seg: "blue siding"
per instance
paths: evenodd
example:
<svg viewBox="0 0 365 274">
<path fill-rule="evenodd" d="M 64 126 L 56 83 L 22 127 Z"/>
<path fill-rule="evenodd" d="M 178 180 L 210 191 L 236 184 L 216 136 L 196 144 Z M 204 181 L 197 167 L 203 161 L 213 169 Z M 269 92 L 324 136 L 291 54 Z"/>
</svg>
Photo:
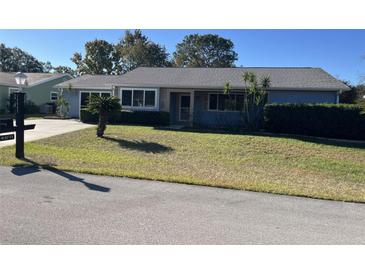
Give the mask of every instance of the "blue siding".
<svg viewBox="0 0 365 274">
<path fill-rule="evenodd" d="M 330 92 L 324 91 L 270 91 L 268 99 L 269 103 L 326 103 L 337 103 L 337 91 L 328 91 Z"/>
<path fill-rule="evenodd" d="M 79 98 L 79 90 L 68 90 L 64 89 L 63 92 L 63 94 L 65 98 L 69 103 L 69 116 L 73 118 L 79 118 L 80 105 Z"/>
<path fill-rule="evenodd" d="M 222 126 L 228 127 L 231 126 L 239 126 L 242 122 L 241 112 L 238 112 L 208 111 L 208 94 L 212 91 L 195 91 L 194 116 L 194 124 L 196 125 L 213 127 Z M 269 103 L 337 103 L 337 92 L 335 91 L 270 91 L 268 99 Z"/>
<path fill-rule="evenodd" d="M 203 126 L 215 127 L 220 126 L 224 126 L 226 127 L 239 125 L 241 122 L 241 116 L 240 112 L 234 112 L 212 111 L 208 111 L 207 106 L 207 102 L 208 92 L 203 92 L 197 91 L 199 92 L 195 92 L 194 115 L 194 119 L 193 123 L 196 125 Z"/>
</svg>

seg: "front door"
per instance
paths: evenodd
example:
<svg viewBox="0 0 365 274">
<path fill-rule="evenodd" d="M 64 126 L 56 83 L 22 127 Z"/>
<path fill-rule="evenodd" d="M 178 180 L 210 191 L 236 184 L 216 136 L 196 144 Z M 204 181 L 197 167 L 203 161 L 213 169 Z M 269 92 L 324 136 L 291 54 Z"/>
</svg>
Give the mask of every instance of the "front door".
<svg viewBox="0 0 365 274">
<path fill-rule="evenodd" d="M 179 116 L 179 120 L 182 121 L 189 121 L 190 115 L 190 95 L 180 95 L 180 99 Z"/>
</svg>

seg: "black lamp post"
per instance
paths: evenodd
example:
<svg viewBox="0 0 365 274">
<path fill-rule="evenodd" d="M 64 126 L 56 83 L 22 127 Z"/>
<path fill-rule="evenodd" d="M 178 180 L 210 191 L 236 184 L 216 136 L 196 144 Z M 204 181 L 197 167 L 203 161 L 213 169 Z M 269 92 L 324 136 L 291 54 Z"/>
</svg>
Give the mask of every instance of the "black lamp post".
<svg viewBox="0 0 365 274">
<path fill-rule="evenodd" d="M 16 107 L 16 158 L 20 158 L 20 159 L 24 158 L 24 129 L 25 131 L 24 124 L 24 108 L 25 94 L 22 90 L 22 89 L 26 84 L 27 76 L 23 73 L 19 72 L 15 74 L 15 80 L 19 88 L 17 92 L 15 93 Z"/>
</svg>

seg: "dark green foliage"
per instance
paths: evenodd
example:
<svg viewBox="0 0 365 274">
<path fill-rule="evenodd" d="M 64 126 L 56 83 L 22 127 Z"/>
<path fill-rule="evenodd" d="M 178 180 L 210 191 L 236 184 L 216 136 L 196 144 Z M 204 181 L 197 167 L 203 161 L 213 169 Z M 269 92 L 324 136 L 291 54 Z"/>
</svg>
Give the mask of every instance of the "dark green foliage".
<svg viewBox="0 0 365 274">
<path fill-rule="evenodd" d="M 113 97 L 107 96 L 109 97 L 101 96 L 90 96 L 88 102 L 87 110 L 94 114 L 98 115 L 98 120 L 97 135 L 98 137 L 102 137 L 106 128 L 110 115 L 111 115 L 120 111 L 121 110 L 121 106 L 119 102 L 119 98 L 112 96 Z"/>
<path fill-rule="evenodd" d="M 77 66 L 76 73 L 79 74 L 94 74 L 119 75 L 141 66 L 152 67 L 163 67 L 170 66 L 171 64 L 168 59 L 169 55 L 165 47 L 153 42 L 139 30 L 135 30 L 134 32 L 127 30 L 118 43 L 112 44 L 104 40 L 98 40 L 90 41 L 85 44 L 85 53 L 84 57 L 81 53 L 75 52 L 71 59 Z M 65 67 L 56 67 L 55 71 L 69 71 L 69 68 Z"/>
<path fill-rule="evenodd" d="M 251 72 L 245 72 L 242 77 L 246 87 L 244 90 L 244 100 L 242 108 L 240 111 L 241 113 L 241 117 L 245 130 L 252 131 L 257 131 L 262 128 L 264 107 L 267 101 L 267 90 L 270 86 L 271 82 L 269 77 L 265 77 L 258 80 L 255 74 Z M 224 90 L 224 94 L 230 94 L 230 84 L 226 83 Z"/>
<path fill-rule="evenodd" d="M 15 99 L 15 95 L 14 93 L 10 93 L 8 100 L 7 98 L 6 107 L 6 113 L 9 114 L 14 114 L 15 112 L 16 104 Z"/>
<path fill-rule="evenodd" d="M 133 111 L 135 112 L 127 111 L 123 111 L 119 113 L 119 115 L 118 120 L 114 121 L 117 123 L 131 124 L 140 125 L 145 125 L 160 126 L 169 125 L 170 121 L 170 117 L 168 112 L 156 111 L 149 111 L 151 112 L 143 111 Z"/>
<path fill-rule="evenodd" d="M 74 70 L 71 68 L 67 66 L 58 66 L 53 68 L 55 73 L 58 73 L 69 74 L 74 77 L 77 75 L 75 70 Z"/>
<path fill-rule="evenodd" d="M 29 100 L 25 102 L 24 106 L 25 110 L 25 114 L 39 114 L 40 112 L 40 110 L 38 106 L 33 102 Z"/>
<path fill-rule="evenodd" d="M 12 48 L 6 47 L 5 44 L 0 43 L 0 72 L 15 72 L 19 71 L 26 72 L 44 72 L 45 70 L 44 65 L 47 63 L 43 63 L 30 54 L 16 47 Z"/>
<path fill-rule="evenodd" d="M 85 45 L 85 55 L 84 57 L 79 53 L 76 52 L 70 60 L 75 63 L 77 67 L 76 71 L 79 74 L 112 74 L 114 66 L 113 60 L 114 50 L 114 46 L 106 41 L 102 40 L 95 39 L 95 40 L 87 42 Z"/>
<path fill-rule="evenodd" d="M 127 30 L 122 38 L 119 43 L 115 44 L 115 53 L 114 57 L 115 61 L 115 74 L 121 74 L 142 66 L 149 67 L 163 67 L 170 66 L 170 62 L 168 60 L 169 55 L 167 52 L 165 47 L 153 42 L 146 36 L 142 34 L 141 30 L 136 30 L 133 32 Z"/>
<path fill-rule="evenodd" d="M 84 108 L 80 110 L 80 120 L 84 123 L 96 124 L 98 121 L 98 115 L 92 113 L 85 108 Z M 109 121 L 111 118 L 112 117 L 109 117 Z M 115 115 L 110 115 L 113 116 Z"/>
<path fill-rule="evenodd" d="M 40 108 L 35 103 L 30 100 L 26 100 L 24 104 L 24 113 L 27 114 L 39 114 L 40 112 Z M 7 114 L 15 114 L 16 110 L 16 103 L 14 93 L 12 93 L 7 100 L 6 111 Z"/>
<path fill-rule="evenodd" d="M 345 84 L 351 89 L 347 91 L 342 91 L 339 95 L 339 101 L 340 103 L 349 104 L 354 104 L 358 98 L 358 91 L 356 86 L 352 86 L 348 81 L 341 81 Z"/>
<path fill-rule="evenodd" d="M 361 107 L 353 105 L 341 104 L 338 105 L 334 104 L 271 104 L 265 106 L 264 115 L 264 129 L 270 132 L 318 136 L 332 138 L 355 139 L 365 140 L 365 118 L 363 114 L 361 114 Z"/>
<path fill-rule="evenodd" d="M 114 124 L 124 124 L 143 125 L 160 126 L 169 125 L 170 117 L 168 112 L 156 111 L 151 112 L 143 111 L 122 111 L 113 114 L 109 116 L 109 123 Z M 92 113 L 86 109 L 81 109 L 80 120 L 85 123 L 98 123 L 98 116 Z"/>
<path fill-rule="evenodd" d="M 233 42 L 229 39 L 223 38 L 217 35 L 209 34 L 204 35 L 192 34 L 184 37 L 183 41 L 176 46 L 176 50 L 173 54 L 173 65 L 177 67 L 234 67 L 234 64 L 238 57 L 237 53 L 233 50 L 234 46 Z"/>
</svg>

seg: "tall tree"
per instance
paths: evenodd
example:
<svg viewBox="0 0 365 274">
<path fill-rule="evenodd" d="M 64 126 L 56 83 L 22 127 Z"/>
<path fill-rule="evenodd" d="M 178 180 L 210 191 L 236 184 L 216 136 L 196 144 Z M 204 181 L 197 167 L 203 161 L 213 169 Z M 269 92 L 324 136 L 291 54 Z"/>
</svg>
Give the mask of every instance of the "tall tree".
<svg viewBox="0 0 365 274">
<path fill-rule="evenodd" d="M 43 72 L 44 70 L 43 63 L 30 54 L 16 47 L 12 48 L 7 47 L 2 42 L 0 45 L 0 72 L 15 72 L 19 71 L 28 72 Z"/>
<path fill-rule="evenodd" d="M 76 71 L 71 68 L 67 66 L 58 66 L 53 68 L 55 73 L 60 73 L 69 74 L 73 76 L 76 76 Z"/>
<path fill-rule="evenodd" d="M 71 59 L 77 66 L 76 70 L 78 74 L 113 74 L 114 70 L 114 49 L 113 45 L 104 40 L 100 40 L 96 39 L 85 44 L 85 55 L 86 56 L 82 57 L 81 53 L 75 53 Z"/>
<path fill-rule="evenodd" d="M 347 91 L 342 91 L 344 92 L 340 93 L 339 98 L 340 103 L 354 104 L 358 98 L 359 97 L 357 89 L 357 87 L 352 85 L 349 81 L 343 80 L 341 81 L 351 89 Z"/>
<path fill-rule="evenodd" d="M 234 67 L 234 64 L 238 57 L 237 53 L 233 50 L 234 46 L 233 42 L 229 39 L 223 38 L 217 35 L 209 34 L 205 35 L 193 34 L 185 36 L 185 37 L 181 43 L 177 44 L 176 50 L 173 54 L 173 65 L 179 67 Z"/>
<path fill-rule="evenodd" d="M 49 61 L 45 62 L 41 62 L 43 67 L 43 72 L 48 73 L 50 73 L 54 71 L 54 69 L 52 65 Z"/>
<path fill-rule="evenodd" d="M 148 37 L 142 34 L 141 30 L 136 30 L 133 32 L 127 30 L 124 36 L 119 43 L 115 45 L 116 52 L 114 58 L 116 62 L 116 73 L 121 74 L 140 66 L 155 67 L 160 67 L 169 66 L 170 64 L 168 60 L 169 55 L 164 47 L 149 40 Z"/>
</svg>

